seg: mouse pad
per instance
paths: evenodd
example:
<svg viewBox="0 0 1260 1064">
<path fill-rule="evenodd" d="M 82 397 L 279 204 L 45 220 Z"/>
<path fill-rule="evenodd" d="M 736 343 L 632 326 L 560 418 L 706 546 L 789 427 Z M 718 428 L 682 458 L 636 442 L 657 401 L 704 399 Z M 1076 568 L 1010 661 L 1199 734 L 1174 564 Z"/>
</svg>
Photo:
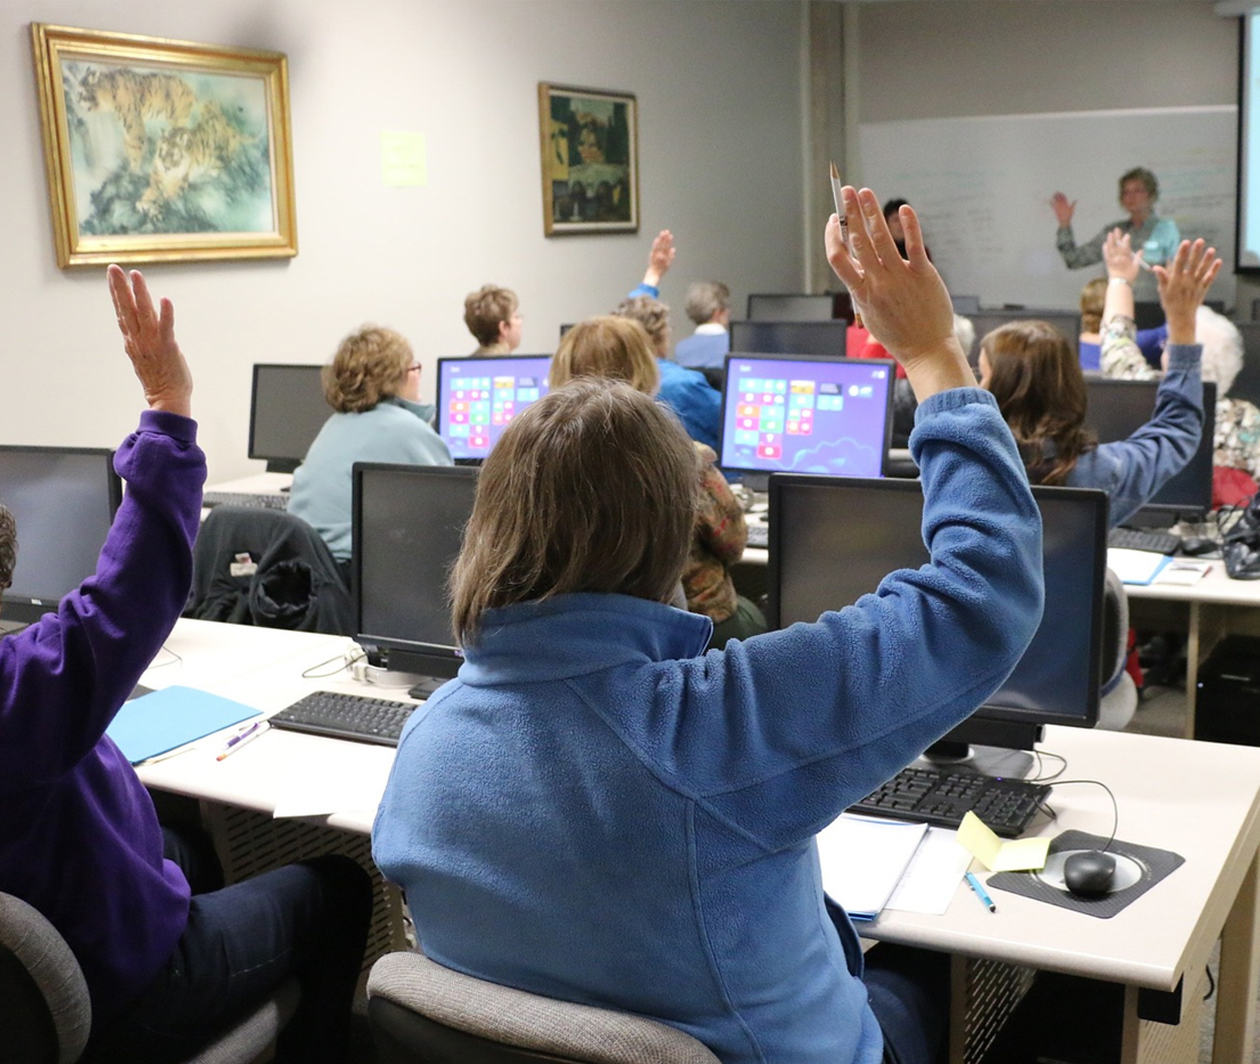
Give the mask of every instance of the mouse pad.
<svg viewBox="0 0 1260 1064">
<path fill-rule="evenodd" d="M 1146 847 L 1115 838 L 1106 851 L 1116 857 L 1117 865 L 1112 892 L 1099 898 L 1082 898 L 1069 893 L 1062 882 L 1062 866 L 1065 858 L 1075 851 L 1101 849 L 1108 841 L 1103 837 L 1069 829 L 1052 840 L 1045 869 L 1038 872 L 1008 872 L 993 874 L 987 881 L 987 887 L 1031 898 L 1103 919 L 1114 916 L 1185 862 L 1182 856 L 1170 851 Z"/>
</svg>

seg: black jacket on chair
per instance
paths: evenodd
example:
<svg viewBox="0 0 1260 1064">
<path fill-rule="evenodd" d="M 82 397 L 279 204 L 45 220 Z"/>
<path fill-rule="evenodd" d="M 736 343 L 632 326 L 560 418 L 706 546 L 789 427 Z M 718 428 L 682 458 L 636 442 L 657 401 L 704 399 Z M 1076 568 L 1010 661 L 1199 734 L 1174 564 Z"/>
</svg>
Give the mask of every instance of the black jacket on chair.
<svg viewBox="0 0 1260 1064">
<path fill-rule="evenodd" d="M 222 506 L 212 509 L 202 524 L 194 551 L 193 584 L 183 616 L 251 625 L 338 634 L 354 634 L 354 618 L 350 595 L 338 565 L 319 534 L 302 519 L 282 511 Z"/>
</svg>

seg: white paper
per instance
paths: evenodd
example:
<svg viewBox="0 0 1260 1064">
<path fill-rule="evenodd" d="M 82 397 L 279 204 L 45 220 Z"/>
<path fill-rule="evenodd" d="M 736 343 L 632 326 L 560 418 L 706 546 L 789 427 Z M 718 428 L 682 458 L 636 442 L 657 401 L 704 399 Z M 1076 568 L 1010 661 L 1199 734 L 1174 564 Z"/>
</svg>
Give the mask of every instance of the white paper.
<svg viewBox="0 0 1260 1064">
<path fill-rule="evenodd" d="M 940 915 L 946 912 L 971 860 L 970 854 L 957 842 L 955 829 L 929 826 L 928 832 L 885 908 L 919 913 Z"/>
<path fill-rule="evenodd" d="M 843 814 L 828 826 L 817 836 L 824 891 L 854 918 L 875 916 L 885 906 L 928 831 L 925 824 Z"/>
<path fill-rule="evenodd" d="M 1107 552 L 1107 566 L 1120 578 L 1123 583 L 1141 585 L 1150 584 L 1154 578 L 1171 560 L 1169 556 L 1147 551 L 1118 548 L 1110 548 Z"/>
<path fill-rule="evenodd" d="M 1159 572 L 1152 582 L 1153 584 L 1190 585 L 1197 583 L 1211 568 L 1212 562 L 1173 560 Z"/>
</svg>

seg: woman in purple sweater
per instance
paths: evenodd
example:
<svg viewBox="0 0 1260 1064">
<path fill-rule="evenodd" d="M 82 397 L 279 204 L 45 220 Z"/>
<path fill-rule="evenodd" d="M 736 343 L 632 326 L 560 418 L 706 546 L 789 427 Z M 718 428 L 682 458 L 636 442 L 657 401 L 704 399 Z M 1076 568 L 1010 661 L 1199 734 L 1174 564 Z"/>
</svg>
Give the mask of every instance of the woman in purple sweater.
<svg viewBox="0 0 1260 1064">
<path fill-rule="evenodd" d="M 370 880 L 355 863 L 337 857 L 294 865 L 212 893 L 195 895 L 160 826 L 150 797 L 122 753 L 103 733 L 180 615 L 191 580 L 191 546 L 197 533 L 205 462 L 190 415 L 191 375 L 174 337 L 173 308 L 167 299 L 156 310 L 140 273 L 110 266 L 107 279 L 127 351 L 149 406 L 115 455 L 115 468 L 128 487 L 98 561 L 97 572 L 34 624 L 0 642 L 0 887 L 43 912 L 67 941 L 83 969 L 93 1006 L 89 1059 L 161 1062 L 187 1058 L 258 1005 L 292 974 L 301 983 L 301 1003 L 279 1042 L 277 1060 L 310 1062 L 343 1060 L 352 993 L 361 961 L 370 909 Z M 16 560 L 17 532 L 11 515 L 0 505 L 0 591 L 9 585 Z"/>
</svg>

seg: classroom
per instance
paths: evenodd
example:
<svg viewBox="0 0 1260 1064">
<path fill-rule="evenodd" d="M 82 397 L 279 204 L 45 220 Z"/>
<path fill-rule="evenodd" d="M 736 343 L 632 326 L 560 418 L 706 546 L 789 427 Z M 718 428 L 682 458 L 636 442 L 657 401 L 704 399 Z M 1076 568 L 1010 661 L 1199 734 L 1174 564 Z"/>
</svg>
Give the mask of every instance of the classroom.
<svg viewBox="0 0 1260 1064">
<path fill-rule="evenodd" d="M 1129 111 L 1154 124 L 1159 113 L 1210 112 L 1225 123 L 1238 101 L 1238 9 L 1208 0 L 585 0 L 304 0 L 224 0 L 217 4 L 34 0 L 24 6 L 5 3 L 6 61 L 0 64 L 0 133 L 12 149 L 1 179 L 10 251 L 0 269 L 10 332 L 0 444 L 114 447 L 136 423 L 136 383 L 119 371 L 119 344 L 100 267 L 60 269 L 56 262 L 28 24 L 38 22 L 280 51 L 288 58 L 298 250 L 294 258 L 141 265 L 153 289 L 177 307 L 179 339 L 195 377 L 194 411 L 212 485 L 261 471 L 247 456 L 251 368 L 256 363 L 324 363 L 343 336 L 367 322 L 390 326 L 409 339 L 421 368 L 421 396 L 432 401 L 438 358 L 468 354 L 474 346 L 461 318 L 464 295 L 489 281 L 515 289 L 525 317 L 521 352 L 553 352 L 561 325 L 609 311 L 640 278 L 653 234 L 672 229 L 678 256 L 661 289 L 677 339 L 692 331 L 681 305 L 689 281 L 714 277 L 729 284 L 738 318 L 749 292 L 820 292 L 840 287 L 823 254 L 822 230 L 832 206 L 826 163 L 834 159 L 853 184 L 872 182 L 881 198 L 904 192 L 874 183 L 896 124 L 934 123 L 948 131 L 982 119 L 1008 128 L 1027 120 L 1102 111 L 1117 125 Z M 538 82 L 616 90 L 637 99 L 640 224 L 636 233 L 545 236 L 539 171 Z M 1174 971 L 1197 993 L 1206 957 L 1201 922 L 1255 937 L 1255 864 L 1203 881 L 1205 917 L 1186 917 L 1197 936 L 1166 971 L 1142 978 L 1120 967 L 1105 976 L 1126 988 L 1126 1024 L 1151 1023 L 1136 989 L 1171 998 L 1159 984 Z M 1012 190 L 1024 206 L 1002 208 L 1018 222 L 979 245 L 1043 264 L 1054 243 L 1053 186 Z M 1249 1059 L 1257 976 L 1242 978 L 1236 952 L 1220 961 L 1234 983 L 1216 1059 Z M 407 187 L 388 187 L 382 179 L 382 135 L 400 132 L 423 137 L 424 179 Z M 1115 215 L 1115 170 L 1076 174 L 1082 234 Z M 1248 321 L 1260 281 L 1232 276 L 1232 254 L 1213 293 Z M 1207 787 L 1218 765 L 1250 773 L 1256 760 L 1201 752 L 1185 777 Z M 1054 967 L 1050 943 L 1034 956 L 994 934 L 993 960 Z M 939 248 L 966 255 L 966 231 L 942 210 Z M 912 918 L 892 926 L 903 941 L 932 935 Z M 1147 1059 L 1133 1025 L 1119 1060 Z M 970 913 L 962 937 L 983 942 L 991 929 Z M 1235 146 L 1209 144 L 1217 172 L 1232 162 Z M 994 298 L 1037 304 L 1035 284 Z M 144 782 L 163 788 L 176 777 L 157 766 Z M 1108 739 L 1081 760 L 1104 765 Z M 369 825 L 359 815 L 341 826 L 362 835 Z M 923 212 L 924 234 L 933 244 L 933 214 Z M 1229 204 L 1214 200 L 1207 214 L 1217 220 Z M 244 671 L 226 681 L 245 690 Z"/>
</svg>

